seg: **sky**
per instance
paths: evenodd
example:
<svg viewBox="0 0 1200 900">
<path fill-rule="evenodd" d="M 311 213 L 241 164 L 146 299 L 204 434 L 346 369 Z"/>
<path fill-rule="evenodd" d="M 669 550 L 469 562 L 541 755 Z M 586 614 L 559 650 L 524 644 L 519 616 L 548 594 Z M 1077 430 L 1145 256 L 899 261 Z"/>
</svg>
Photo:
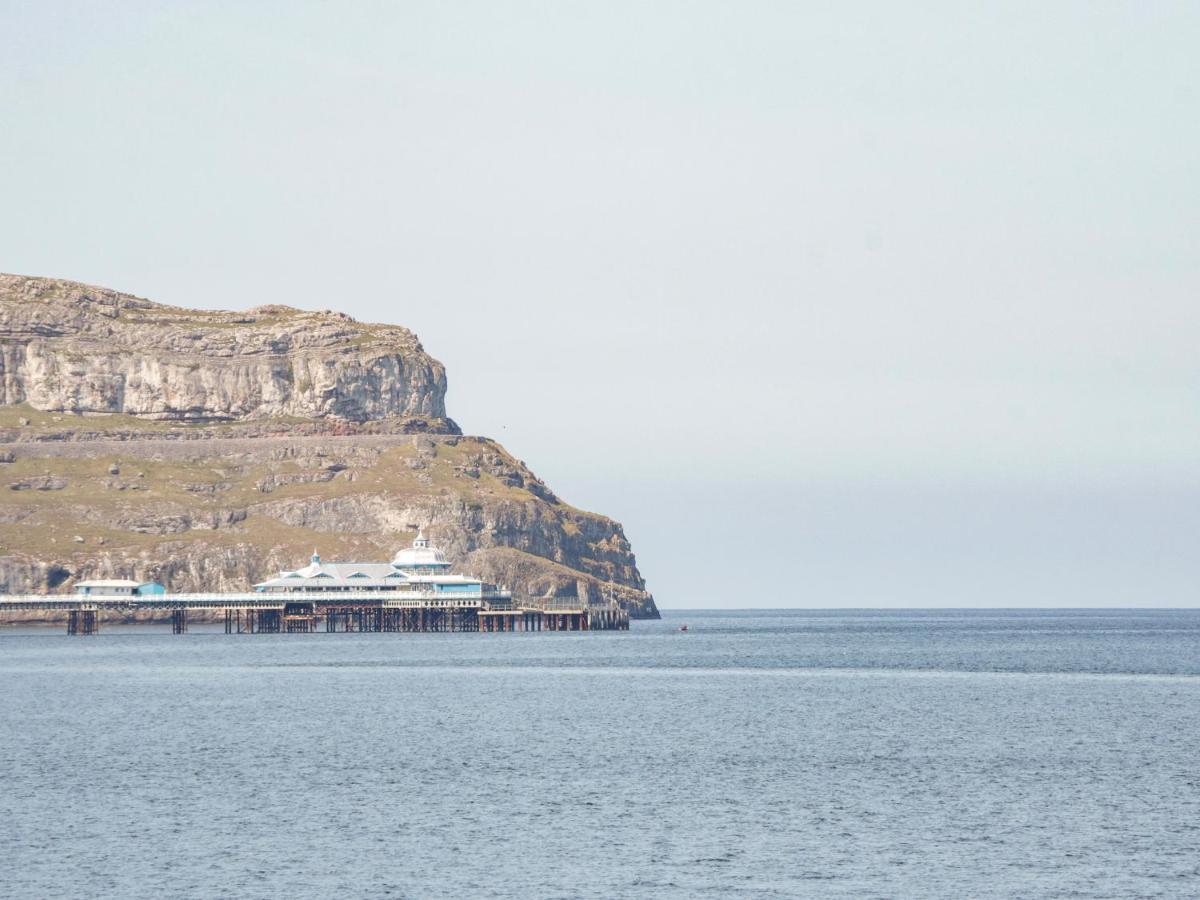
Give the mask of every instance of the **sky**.
<svg viewBox="0 0 1200 900">
<path fill-rule="evenodd" d="M 183 306 L 235 309 L 277 302 L 409 326 L 449 371 L 448 411 L 467 433 L 495 436 L 570 502 L 622 521 L 660 607 L 1200 606 L 1200 164 L 1200 7 L 1193 3 L 400 2 L 0 3 L 0 271 L 72 278 Z"/>
</svg>

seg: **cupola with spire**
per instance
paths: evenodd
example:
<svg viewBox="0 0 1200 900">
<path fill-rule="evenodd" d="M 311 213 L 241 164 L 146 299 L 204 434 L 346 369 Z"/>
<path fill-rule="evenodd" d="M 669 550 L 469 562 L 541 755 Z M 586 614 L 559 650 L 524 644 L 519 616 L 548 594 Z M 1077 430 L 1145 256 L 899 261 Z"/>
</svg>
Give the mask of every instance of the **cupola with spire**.
<svg viewBox="0 0 1200 900">
<path fill-rule="evenodd" d="M 393 567 L 407 572 L 422 573 L 433 573 L 446 571 L 450 566 L 442 551 L 431 545 L 422 528 L 418 533 L 411 546 L 398 552 L 392 562 Z"/>
</svg>

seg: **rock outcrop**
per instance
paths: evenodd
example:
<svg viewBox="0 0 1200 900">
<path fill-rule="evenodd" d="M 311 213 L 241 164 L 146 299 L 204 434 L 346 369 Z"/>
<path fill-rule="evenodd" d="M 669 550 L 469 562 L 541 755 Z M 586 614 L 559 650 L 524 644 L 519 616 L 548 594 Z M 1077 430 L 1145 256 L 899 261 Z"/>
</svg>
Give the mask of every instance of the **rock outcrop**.
<svg viewBox="0 0 1200 900">
<path fill-rule="evenodd" d="M 310 313 L 278 305 L 261 306 L 242 313 L 180 309 L 109 290 L 58 280 L 0 275 L 0 404 L 26 403 L 38 410 L 86 414 L 121 413 L 154 419 L 204 422 L 285 417 L 336 417 L 355 422 L 388 418 L 435 419 L 433 431 L 458 431 L 445 417 L 446 376 L 442 365 L 425 353 L 417 337 L 402 327 L 362 324 L 339 312 Z"/>
<path fill-rule="evenodd" d="M 246 314 L 186 311 L 68 282 L 0 276 L 0 357 L 3 361 L 3 401 L 0 410 L 0 592 L 65 590 L 81 578 L 120 577 L 161 580 L 172 590 L 237 590 L 305 560 L 315 547 L 328 559 L 387 560 L 421 525 L 463 570 L 510 586 L 521 596 L 615 597 L 636 616 L 658 616 L 620 524 L 567 505 L 522 463 L 488 438 L 462 436 L 444 413 L 445 372 L 409 331 L 393 326 L 364 326 L 336 313 L 310 314 L 282 307 L 260 307 Z"/>
</svg>

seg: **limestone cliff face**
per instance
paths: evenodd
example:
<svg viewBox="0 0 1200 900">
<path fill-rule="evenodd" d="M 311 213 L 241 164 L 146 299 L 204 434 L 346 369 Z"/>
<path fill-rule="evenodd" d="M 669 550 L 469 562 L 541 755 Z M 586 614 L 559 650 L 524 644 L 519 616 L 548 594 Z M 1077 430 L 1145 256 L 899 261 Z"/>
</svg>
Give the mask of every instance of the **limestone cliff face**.
<svg viewBox="0 0 1200 900">
<path fill-rule="evenodd" d="M 241 590 L 281 569 L 297 567 L 316 547 L 327 560 L 388 560 L 420 525 L 463 571 L 509 585 L 521 596 L 615 597 L 636 616 L 658 616 L 620 523 L 567 505 L 525 466 L 488 438 L 461 436 L 444 412 L 445 372 L 404 328 L 359 325 L 345 317 L 268 307 L 247 313 L 195 313 L 71 283 L 0 276 L 0 351 L 5 405 L 0 405 L 0 592 L 65 590 L 81 578 L 126 577 L 161 580 L 172 590 Z M 193 362 L 173 361 L 178 348 L 191 346 Z M 165 391 L 159 395 L 145 387 L 149 371 Z M 129 310 L 152 310 L 150 321 Z"/>
<path fill-rule="evenodd" d="M 268 418 L 332 416 L 354 421 L 388 418 L 424 417 L 435 421 L 434 430 L 455 431 L 445 420 L 446 375 L 443 366 L 426 354 L 415 336 L 405 328 L 362 324 L 339 312 L 310 313 L 278 305 L 257 307 L 244 313 L 200 311 L 170 307 L 105 289 L 57 280 L 0 275 L 0 404 L 28 403 L 33 409 L 87 414 L 120 413 L 165 420 L 219 421 Z"/>
</svg>

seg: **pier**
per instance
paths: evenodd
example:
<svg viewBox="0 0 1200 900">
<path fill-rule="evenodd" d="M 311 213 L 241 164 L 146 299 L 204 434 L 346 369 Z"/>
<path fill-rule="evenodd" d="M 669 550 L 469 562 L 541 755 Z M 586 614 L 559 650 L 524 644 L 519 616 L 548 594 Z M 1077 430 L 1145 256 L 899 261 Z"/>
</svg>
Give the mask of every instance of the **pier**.
<svg viewBox="0 0 1200 900">
<path fill-rule="evenodd" d="M 225 634 L 402 633 L 589 631 L 629 630 L 629 613 L 614 602 L 598 604 L 563 598 L 515 601 L 506 595 L 493 598 L 452 598 L 436 591 L 363 591 L 359 596 L 340 590 L 324 592 L 311 590 L 295 593 L 281 592 L 145 594 L 0 595 L 0 611 L 66 614 L 69 635 L 91 635 L 99 632 L 103 613 L 119 616 L 145 611 L 169 616 L 173 635 L 187 634 L 190 614 L 203 613 L 223 621 Z"/>
<path fill-rule="evenodd" d="M 161 584 L 123 579 L 82 580 L 76 583 L 74 595 L 29 594 L 0 596 L 0 611 L 66 613 L 70 635 L 97 634 L 102 611 L 123 616 L 142 611 L 169 616 L 173 635 L 187 634 L 190 614 L 201 613 L 224 620 L 226 634 L 366 633 L 387 632 L 414 633 L 629 630 L 629 613 L 612 599 L 599 604 L 572 598 L 515 599 L 508 588 L 450 572 L 446 557 L 419 531 L 410 548 L 401 549 L 390 563 L 323 562 L 315 549 L 306 567 L 285 571 L 256 585 L 251 592 L 167 593 Z"/>
</svg>

